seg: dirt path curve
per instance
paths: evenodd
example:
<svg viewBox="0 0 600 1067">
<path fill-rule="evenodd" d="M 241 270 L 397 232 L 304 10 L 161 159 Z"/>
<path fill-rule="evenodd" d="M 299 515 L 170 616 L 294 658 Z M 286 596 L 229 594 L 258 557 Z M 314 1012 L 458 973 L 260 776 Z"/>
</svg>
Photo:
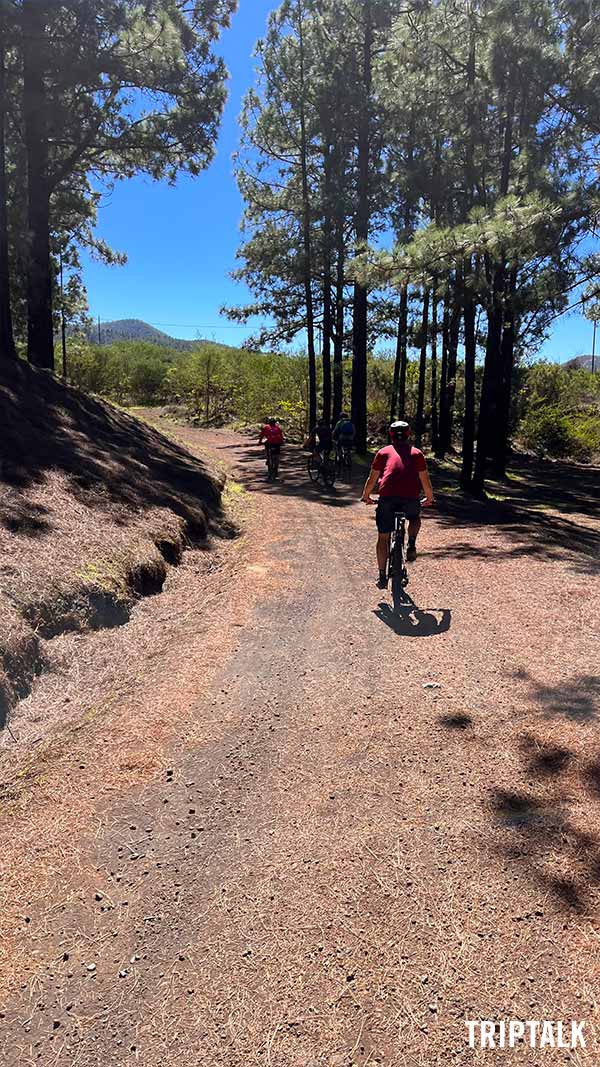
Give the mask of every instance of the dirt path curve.
<svg viewBox="0 0 600 1067">
<path fill-rule="evenodd" d="M 2 1014 L 5 1063 L 86 1067 L 133 1064 L 298 1067 L 392 1067 L 477 1062 L 536 1064 L 547 1056 L 521 1048 L 501 1053 L 472 1052 L 467 1048 L 465 1019 L 537 1019 L 586 1021 L 587 1052 L 552 1052 L 552 1062 L 596 1064 L 600 969 L 600 746 L 598 740 L 598 586 L 589 557 L 531 548 L 512 528 L 460 527 L 444 513 L 427 519 L 409 590 L 415 605 L 398 620 L 373 585 L 373 518 L 348 487 L 325 496 L 307 484 L 300 453 L 285 457 L 282 485 L 267 487 L 257 447 L 234 434 L 178 430 L 179 438 L 217 453 L 252 494 L 248 537 L 223 551 L 222 566 L 211 574 L 200 554 L 192 552 L 159 599 L 141 606 L 129 627 L 82 642 L 77 691 L 96 686 L 93 710 L 31 764 L 23 787 L 7 792 L 2 833 L 6 999 Z M 569 522 L 590 529 L 590 518 L 571 514 Z"/>
</svg>

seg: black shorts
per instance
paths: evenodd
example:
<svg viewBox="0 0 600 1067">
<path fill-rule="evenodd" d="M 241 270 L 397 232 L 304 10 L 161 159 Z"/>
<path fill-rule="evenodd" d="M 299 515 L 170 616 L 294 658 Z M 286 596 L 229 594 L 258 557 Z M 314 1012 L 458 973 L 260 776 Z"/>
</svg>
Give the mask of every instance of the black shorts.
<svg viewBox="0 0 600 1067">
<path fill-rule="evenodd" d="M 271 444 L 266 441 L 265 446 L 266 450 L 278 455 L 280 454 L 282 448 L 281 444 Z"/>
<path fill-rule="evenodd" d="M 393 532 L 395 527 L 395 513 L 401 511 L 409 520 L 419 518 L 421 513 L 421 503 L 420 498 L 380 497 L 376 511 L 376 520 L 378 532 L 382 534 L 389 534 Z"/>
</svg>

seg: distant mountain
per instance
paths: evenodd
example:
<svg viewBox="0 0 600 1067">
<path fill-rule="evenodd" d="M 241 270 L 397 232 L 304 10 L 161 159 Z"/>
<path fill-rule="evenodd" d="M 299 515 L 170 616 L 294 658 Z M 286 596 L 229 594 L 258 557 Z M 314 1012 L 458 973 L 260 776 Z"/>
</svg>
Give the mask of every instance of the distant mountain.
<svg viewBox="0 0 600 1067">
<path fill-rule="evenodd" d="M 201 340 L 193 341 L 175 338 L 159 330 L 143 321 L 134 319 L 125 319 L 108 322 L 100 322 L 89 329 L 88 334 L 89 340 L 93 343 L 104 345 L 109 345 L 118 341 L 142 341 L 181 351 L 189 351 L 202 346 L 205 342 Z"/>
<path fill-rule="evenodd" d="M 579 369 L 592 370 L 592 355 L 581 355 L 571 359 L 562 365 L 567 369 Z M 595 359 L 595 370 L 600 374 L 600 353 L 597 353 Z"/>
</svg>

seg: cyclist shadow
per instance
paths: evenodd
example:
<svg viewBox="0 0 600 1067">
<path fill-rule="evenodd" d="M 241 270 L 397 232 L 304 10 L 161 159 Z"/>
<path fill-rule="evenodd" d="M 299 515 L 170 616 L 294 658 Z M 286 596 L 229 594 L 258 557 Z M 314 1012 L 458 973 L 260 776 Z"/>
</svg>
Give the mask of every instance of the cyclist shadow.
<svg viewBox="0 0 600 1067">
<path fill-rule="evenodd" d="M 452 620 L 452 615 L 450 609 L 419 609 L 407 592 L 403 592 L 402 597 L 393 608 L 386 602 L 381 602 L 378 608 L 374 610 L 374 614 L 399 636 L 412 637 L 430 637 L 437 636 L 449 631 Z"/>
</svg>

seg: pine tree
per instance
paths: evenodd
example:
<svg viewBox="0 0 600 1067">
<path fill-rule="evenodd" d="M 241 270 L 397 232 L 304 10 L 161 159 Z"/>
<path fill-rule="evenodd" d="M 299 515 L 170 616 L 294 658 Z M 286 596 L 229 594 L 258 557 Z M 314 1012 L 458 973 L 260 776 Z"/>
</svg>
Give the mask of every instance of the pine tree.
<svg viewBox="0 0 600 1067">
<path fill-rule="evenodd" d="M 8 203 L 6 157 L 6 133 L 8 102 L 8 91 L 6 69 L 6 43 L 9 38 L 9 26 L 5 1 L 0 0 L 0 358 L 14 358 L 16 354 L 14 341 L 11 306 L 8 231 Z"/>
<path fill-rule="evenodd" d="M 27 162 L 29 250 L 27 284 L 30 358 L 40 366 L 53 367 L 52 274 L 50 231 L 53 199 L 64 184 L 91 169 L 114 179 L 145 171 L 155 178 L 173 179 L 181 169 L 197 175 L 210 161 L 224 99 L 225 68 L 209 48 L 235 7 L 235 0 L 194 0 L 184 7 L 175 0 L 148 0 L 143 9 L 133 0 L 67 0 L 59 5 L 39 0 L 22 0 L 14 6 L 18 33 L 16 44 L 23 57 L 23 79 L 20 105 Z"/>
</svg>

